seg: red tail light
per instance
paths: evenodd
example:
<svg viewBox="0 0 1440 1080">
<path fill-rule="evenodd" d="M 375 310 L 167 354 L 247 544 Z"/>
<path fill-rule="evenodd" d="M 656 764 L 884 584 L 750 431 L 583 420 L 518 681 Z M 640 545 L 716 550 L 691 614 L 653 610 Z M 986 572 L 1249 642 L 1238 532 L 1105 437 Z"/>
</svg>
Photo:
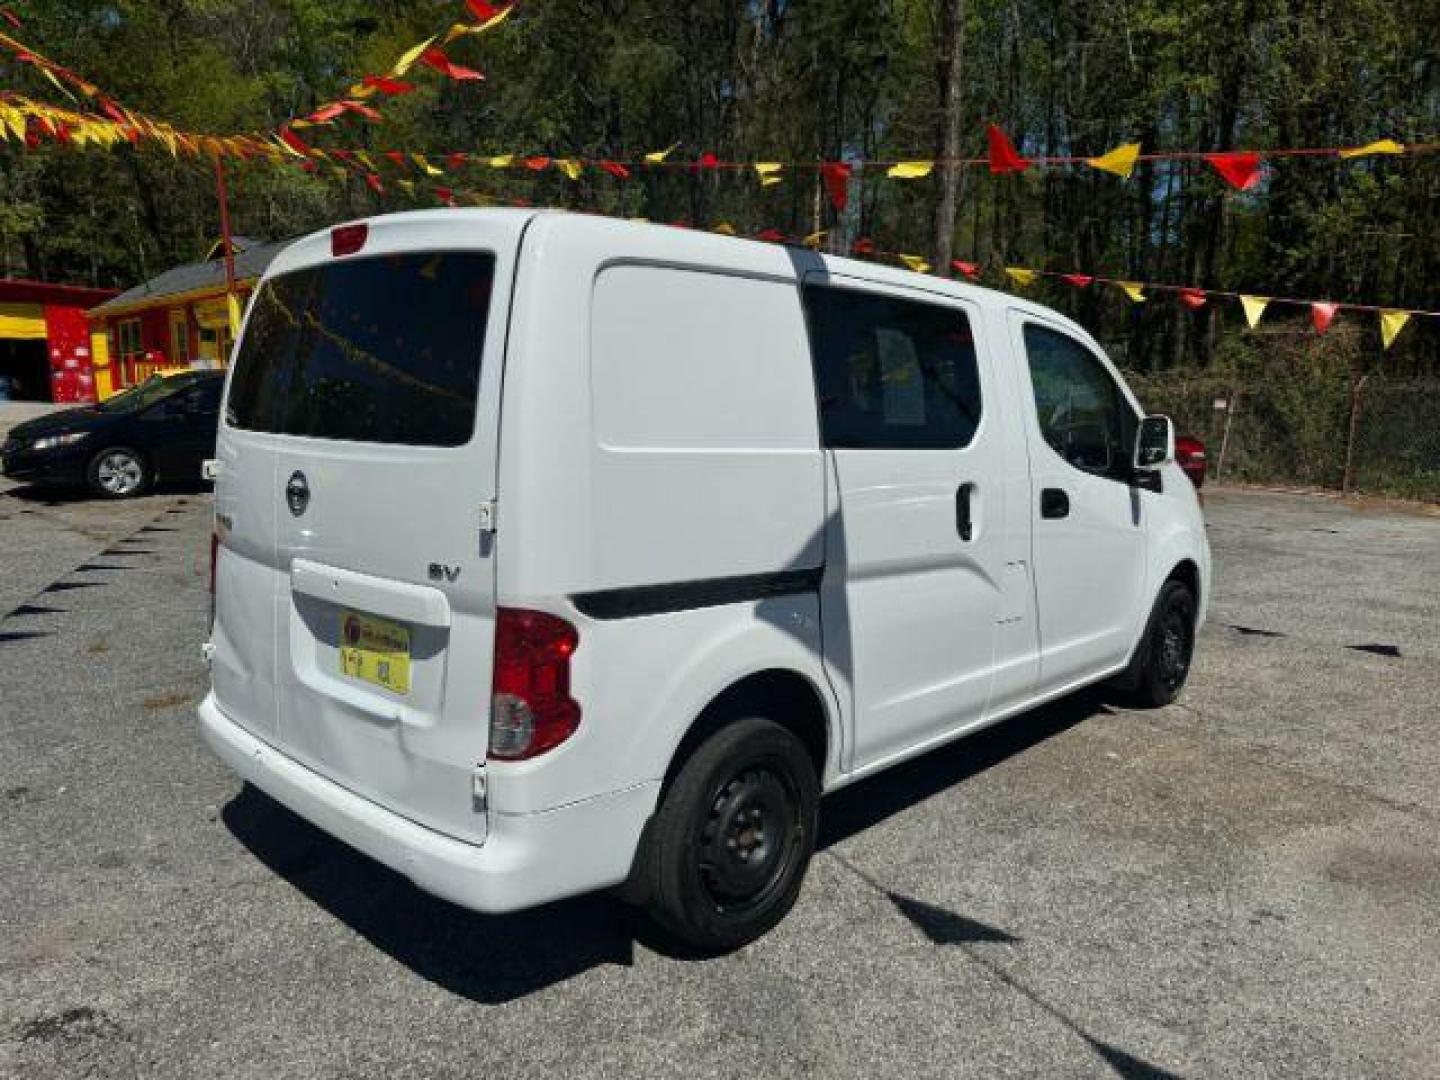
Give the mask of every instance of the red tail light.
<svg viewBox="0 0 1440 1080">
<path fill-rule="evenodd" d="M 568 739 L 578 727 L 582 708 L 570 695 L 570 659 L 578 645 L 578 631 L 565 620 L 542 612 L 502 608 L 497 611 L 495 635 L 489 758 L 510 761 L 537 757 Z"/>
<path fill-rule="evenodd" d="M 219 532 L 212 530 L 210 541 L 209 580 L 209 594 L 210 592 L 208 627 L 213 634 L 216 611 L 216 585 L 218 550 L 220 539 Z"/>
<path fill-rule="evenodd" d="M 1175 447 L 1176 461 L 1198 489 L 1202 487 L 1205 477 L 1207 463 L 1205 446 L 1200 440 L 1187 436 L 1176 437 Z"/>
<path fill-rule="evenodd" d="M 355 254 L 363 248 L 368 238 L 368 223 L 358 223 L 334 228 L 331 235 L 332 243 L 332 255 L 337 257 Z"/>
</svg>

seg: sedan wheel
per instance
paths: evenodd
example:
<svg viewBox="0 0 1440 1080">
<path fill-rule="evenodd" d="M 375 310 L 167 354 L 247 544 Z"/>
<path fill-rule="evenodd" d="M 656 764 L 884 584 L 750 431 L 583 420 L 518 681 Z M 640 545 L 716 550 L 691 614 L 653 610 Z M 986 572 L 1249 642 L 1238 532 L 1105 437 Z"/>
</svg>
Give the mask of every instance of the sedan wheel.
<svg viewBox="0 0 1440 1080">
<path fill-rule="evenodd" d="M 91 474 L 92 484 L 99 494 L 111 498 L 129 498 L 141 492 L 147 483 L 147 472 L 144 462 L 132 451 L 122 448 L 112 448 L 99 454 L 92 465 Z"/>
</svg>

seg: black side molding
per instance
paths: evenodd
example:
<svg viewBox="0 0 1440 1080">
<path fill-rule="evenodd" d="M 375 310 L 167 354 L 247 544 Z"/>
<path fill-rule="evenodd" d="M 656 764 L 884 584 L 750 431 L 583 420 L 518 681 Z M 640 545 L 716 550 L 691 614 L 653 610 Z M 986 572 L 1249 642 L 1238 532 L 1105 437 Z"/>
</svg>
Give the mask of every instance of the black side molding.
<svg viewBox="0 0 1440 1080">
<path fill-rule="evenodd" d="M 823 572 L 823 566 L 809 569 L 789 570 L 771 573 L 617 589 L 578 594 L 570 599 L 582 614 L 595 619 L 613 620 L 754 601 L 817 591 Z"/>
</svg>

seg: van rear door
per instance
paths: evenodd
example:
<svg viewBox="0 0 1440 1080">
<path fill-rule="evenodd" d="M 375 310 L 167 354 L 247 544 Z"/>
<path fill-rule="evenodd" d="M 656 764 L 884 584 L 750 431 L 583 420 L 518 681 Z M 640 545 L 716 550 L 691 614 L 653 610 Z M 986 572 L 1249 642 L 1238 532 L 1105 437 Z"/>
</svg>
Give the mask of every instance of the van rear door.
<svg viewBox="0 0 1440 1080">
<path fill-rule="evenodd" d="M 254 299 L 227 400 L 227 423 L 261 446 L 270 459 L 267 518 L 274 522 L 273 565 L 276 720 L 271 742 L 309 768 L 392 811 L 462 839 L 484 840 L 484 805 L 475 798 L 475 773 L 486 757 L 494 614 L 494 539 L 481 517 L 494 504 L 500 380 L 514 259 L 525 218 L 454 213 L 373 222 L 356 253 L 335 257 L 324 243 L 288 254 Z M 353 230 L 337 248 L 356 243 Z"/>
</svg>

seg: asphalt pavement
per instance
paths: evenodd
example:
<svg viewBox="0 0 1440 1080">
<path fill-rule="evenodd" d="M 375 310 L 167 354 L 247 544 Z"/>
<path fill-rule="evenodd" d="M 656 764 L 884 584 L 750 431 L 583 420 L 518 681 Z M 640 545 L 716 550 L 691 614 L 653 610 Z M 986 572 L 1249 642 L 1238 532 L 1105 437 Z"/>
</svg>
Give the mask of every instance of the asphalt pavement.
<svg viewBox="0 0 1440 1080">
<path fill-rule="evenodd" d="M 431 898 L 242 785 L 202 747 L 192 709 L 203 692 L 210 496 L 173 490 L 117 506 L 0 485 L 0 1077 L 561 1077 L 1434 1076 L 1440 1073 L 1440 738 L 1440 516 L 1423 511 L 1257 492 L 1215 491 L 1207 506 L 1218 583 L 1190 685 L 1178 706 L 1139 714 L 1093 692 L 1012 721 L 826 799 L 823 842 L 796 910 L 774 933 L 732 956 L 702 961 L 677 955 L 617 900 L 596 895 L 505 918 L 480 917 Z"/>
</svg>

